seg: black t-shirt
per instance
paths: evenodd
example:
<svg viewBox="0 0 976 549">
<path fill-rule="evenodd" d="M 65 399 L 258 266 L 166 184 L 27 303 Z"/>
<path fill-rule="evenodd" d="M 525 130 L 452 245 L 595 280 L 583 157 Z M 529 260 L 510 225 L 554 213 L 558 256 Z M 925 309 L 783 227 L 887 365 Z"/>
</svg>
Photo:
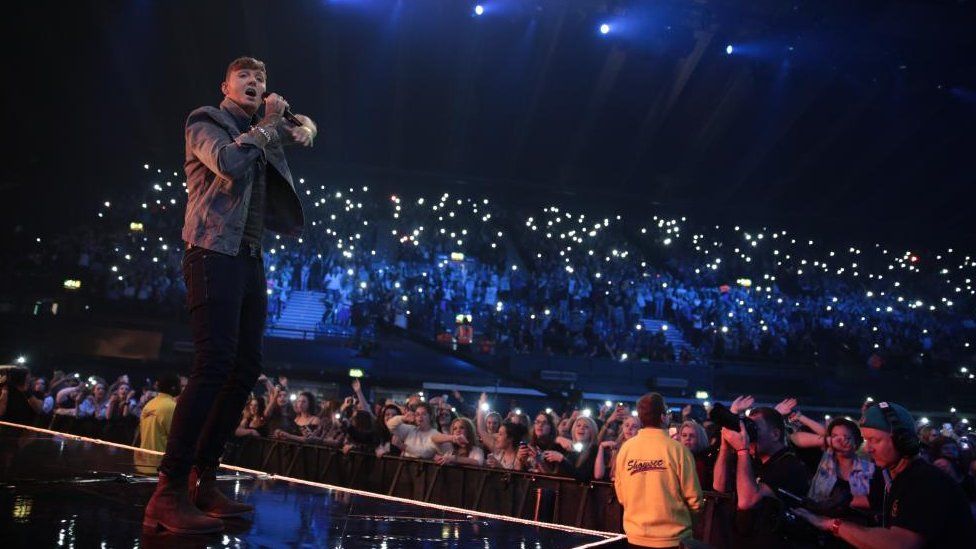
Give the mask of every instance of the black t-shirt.
<svg viewBox="0 0 976 549">
<path fill-rule="evenodd" d="M 976 527 L 966 498 L 959 486 L 945 473 L 920 459 L 915 459 L 908 467 L 893 479 L 885 499 L 883 526 L 888 527 L 896 526 L 910 530 L 924 537 L 927 547 L 976 547 Z"/>
<path fill-rule="evenodd" d="M 749 547 L 755 549 L 791 547 L 791 542 L 786 538 L 789 534 L 788 529 L 784 522 L 784 506 L 780 500 L 764 496 L 760 503 L 752 509 L 736 511 L 735 547 Z M 757 479 L 761 484 L 765 484 L 775 493 L 780 488 L 801 497 L 806 496 L 809 486 L 809 479 L 806 467 L 800 459 L 788 448 L 784 448 L 774 454 L 756 469 Z"/>
<path fill-rule="evenodd" d="M 809 489 L 809 473 L 803 462 L 788 448 L 783 448 L 772 456 L 757 469 L 757 478 L 760 482 L 769 486 L 775 494 L 777 489 L 781 488 L 800 497 L 805 497 Z"/>
<path fill-rule="evenodd" d="M 10 387 L 8 391 L 7 409 L 1 419 L 9 422 L 27 425 L 32 424 L 36 415 L 33 409 L 29 404 L 27 395 L 23 392 L 17 389 Z"/>
</svg>

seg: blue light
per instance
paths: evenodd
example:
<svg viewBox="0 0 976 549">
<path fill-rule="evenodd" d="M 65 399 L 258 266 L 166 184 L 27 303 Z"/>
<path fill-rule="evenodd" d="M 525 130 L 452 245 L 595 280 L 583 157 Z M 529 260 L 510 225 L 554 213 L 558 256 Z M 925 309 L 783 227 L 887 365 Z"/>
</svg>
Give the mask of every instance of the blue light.
<svg viewBox="0 0 976 549">
<path fill-rule="evenodd" d="M 476 5 L 474 9 L 474 13 L 478 16 L 482 15 L 484 12 L 484 8 L 482 5 L 478 4 L 479 5 Z"/>
<path fill-rule="evenodd" d="M 601 34 L 605 35 L 609 33 L 611 29 L 610 25 L 605 23 L 601 25 L 599 29 Z"/>
<path fill-rule="evenodd" d="M 732 44 L 728 44 L 725 49 L 726 54 L 728 55 L 732 55 L 734 51 L 733 45 Z"/>
</svg>

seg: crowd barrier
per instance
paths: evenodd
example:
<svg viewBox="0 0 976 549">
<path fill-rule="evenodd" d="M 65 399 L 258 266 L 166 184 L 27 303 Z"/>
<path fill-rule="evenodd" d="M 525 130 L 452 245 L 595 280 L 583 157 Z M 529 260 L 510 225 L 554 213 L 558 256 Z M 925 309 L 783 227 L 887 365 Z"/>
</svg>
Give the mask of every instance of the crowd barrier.
<svg viewBox="0 0 976 549">
<path fill-rule="evenodd" d="M 266 438 L 236 437 L 229 442 L 224 455 L 224 463 L 315 482 L 471 510 L 613 533 L 622 533 L 623 509 L 617 500 L 612 483 L 605 481 L 581 482 L 571 478 L 483 467 L 455 465 L 441 466 L 432 461 L 386 455 L 378 458 L 374 453 L 352 452 L 344 453 L 339 448 Z M 137 425 L 131 420 L 112 422 L 66 416 L 39 418 L 36 426 L 72 434 L 127 444 L 132 444 Z M 727 495 L 706 491 L 703 510 L 695 526 L 695 539 L 710 547 L 728 547 L 735 505 Z"/>
<path fill-rule="evenodd" d="M 336 448 L 269 439 L 247 437 L 233 441 L 224 456 L 224 463 L 316 482 L 483 512 L 621 534 L 623 510 L 609 481 L 580 482 L 570 478 L 490 468 L 454 465 L 442 466 L 431 461 L 359 452 L 344 453 Z M 704 509 L 696 525 L 695 538 L 713 547 L 727 547 L 726 533 L 731 529 L 731 502 L 728 496 L 706 491 Z"/>
</svg>

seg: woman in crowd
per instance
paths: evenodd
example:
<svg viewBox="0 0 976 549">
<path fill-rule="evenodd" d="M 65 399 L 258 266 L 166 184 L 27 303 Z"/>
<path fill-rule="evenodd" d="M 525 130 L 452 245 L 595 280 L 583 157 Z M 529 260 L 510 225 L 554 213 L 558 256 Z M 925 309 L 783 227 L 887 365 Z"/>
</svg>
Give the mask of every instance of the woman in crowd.
<svg viewBox="0 0 976 549">
<path fill-rule="evenodd" d="M 320 404 L 318 416 L 320 425 L 310 437 L 310 442 L 335 447 L 341 447 L 345 438 L 345 425 L 355 408 L 335 400 L 327 400 Z"/>
<path fill-rule="evenodd" d="M 345 454 L 351 451 L 368 452 L 375 451 L 377 438 L 372 413 L 362 409 L 357 409 L 344 427 L 344 433 L 342 450 Z"/>
<path fill-rule="evenodd" d="M 483 446 L 490 452 L 495 451 L 495 436 L 498 432 L 502 423 L 501 415 L 496 412 L 483 413 L 480 408 L 476 416 L 478 433 Z"/>
<path fill-rule="evenodd" d="M 678 429 L 678 441 L 684 446 L 689 449 L 694 457 L 700 485 L 703 486 L 712 486 L 712 479 L 714 462 L 709 462 L 706 456 L 709 448 L 709 439 L 703 426 L 695 421 L 691 420 L 685 420 Z"/>
<path fill-rule="evenodd" d="M 955 439 L 945 436 L 939 436 L 930 442 L 932 464 L 942 470 L 957 483 L 962 483 L 966 476 L 966 469 L 960 458 L 960 451 L 959 444 Z"/>
<path fill-rule="evenodd" d="M 239 437 L 251 436 L 256 438 L 261 437 L 265 437 L 269 435 L 267 418 L 265 416 L 265 402 L 261 397 L 252 396 L 249 400 L 243 412 L 241 421 L 234 434 Z"/>
<path fill-rule="evenodd" d="M 488 467 L 493 467 L 511 470 L 524 470 L 524 464 L 518 459 L 518 451 L 527 431 L 523 425 L 509 421 L 502 423 L 495 435 L 495 451 L 488 456 L 487 463 Z"/>
<path fill-rule="evenodd" d="M 588 417 L 583 416 L 576 418 L 571 429 L 572 439 L 568 441 L 562 438 L 556 438 L 566 451 L 567 455 L 557 451 L 543 452 L 543 459 L 548 462 L 556 464 L 560 474 L 573 477 L 581 481 L 589 481 L 594 474 L 597 451 L 597 439 L 598 429 L 594 420 Z"/>
<path fill-rule="evenodd" d="M 450 434 L 452 431 L 452 426 L 457 416 L 445 402 L 437 406 L 437 428 L 440 433 Z"/>
<path fill-rule="evenodd" d="M 527 445 L 518 448 L 519 459 L 524 463 L 527 470 L 540 473 L 553 474 L 556 470 L 556 466 L 547 462 L 541 457 L 543 452 L 553 450 L 562 452 L 562 448 L 556 441 L 556 427 L 552 416 L 541 410 L 536 416 L 532 425 L 528 432 L 528 438 Z"/>
<path fill-rule="evenodd" d="M 92 386 L 90 394 L 77 405 L 77 418 L 92 418 L 96 420 L 105 420 L 109 402 L 109 395 L 107 390 L 105 381 L 100 378 L 96 378 L 95 382 Z"/>
<path fill-rule="evenodd" d="M 109 397 L 105 412 L 105 418 L 108 420 L 118 419 L 129 416 L 135 407 L 134 393 L 131 389 L 128 383 L 122 382 L 117 384 Z"/>
<path fill-rule="evenodd" d="M 320 418 L 312 412 L 316 409 L 315 398 L 310 392 L 304 391 L 299 394 L 295 401 L 295 408 L 296 414 L 289 429 L 284 429 L 278 428 L 274 433 L 275 438 L 281 438 L 298 442 L 306 442 L 317 432 L 320 424 Z"/>
<path fill-rule="evenodd" d="M 628 416 L 621 424 L 620 431 L 616 438 L 612 440 L 604 440 L 599 443 L 596 458 L 594 464 L 594 480 L 601 480 L 606 477 L 610 480 L 614 479 L 617 453 L 624 443 L 637 435 L 641 427 L 640 420 L 634 416 Z M 609 476 L 606 475 L 609 468 Z"/>
<path fill-rule="evenodd" d="M 278 430 L 286 430 L 291 426 L 294 415 L 294 409 L 289 402 L 287 393 L 282 387 L 273 387 L 271 391 L 268 395 L 268 400 L 265 408 L 265 412 L 269 433 L 274 433 Z"/>
<path fill-rule="evenodd" d="M 396 405 L 392 403 L 388 403 L 383 407 L 380 420 L 375 423 L 376 436 L 377 446 L 375 451 L 378 458 L 386 454 L 393 456 L 400 456 L 402 443 L 398 440 L 394 441 L 395 438 L 386 424 L 394 417 L 402 415 L 402 410 Z"/>
<path fill-rule="evenodd" d="M 450 447 L 446 444 L 468 444 L 467 440 L 463 439 L 463 435 L 447 435 L 438 432 L 432 425 L 429 404 L 421 403 L 413 410 L 392 418 L 386 424 L 392 434 L 400 438 L 403 442 L 404 447 L 403 456 L 424 459 L 432 459 L 435 455 L 447 452 Z"/>
<path fill-rule="evenodd" d="M 822 442 L 824 450 L 821 460 L 811 481 L 808 497 L 817 502 L 825 502 L 843 498 L 848 494 L 853 498 L 850 504 L 853 508 L 870 509 L 868 498 L 871 480 L 875 473 L 875 465 L 869 458 L 856 454 L 863 441 L 859 426 L 854 422 L 841 416 L 832 420 L 825 429 L 826 434 Z"/>
<path fill-rule="evenodd" d="M 457 440 L 463 440 L 463 443 L 452 442 L 452 451 L 441 455 L 435 456 L 434 461 L 442 465 L 457 464 L 476 466 L 482 466 L 485 462 L 485 456 L 483 451 L 476 443 L 474 423 L 468 418 L 457 418 L 450 424 L 450 434 Z"/>
</svg>

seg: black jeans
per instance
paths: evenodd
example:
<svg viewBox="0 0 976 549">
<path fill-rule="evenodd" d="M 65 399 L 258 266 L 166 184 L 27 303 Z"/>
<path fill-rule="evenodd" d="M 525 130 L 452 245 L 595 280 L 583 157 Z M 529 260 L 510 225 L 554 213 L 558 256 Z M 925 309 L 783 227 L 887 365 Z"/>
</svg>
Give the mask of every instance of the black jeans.
<svg viewBox="0 0 976 549">
<path fill-rule="evenodd" d="M 267 308 L 267 292 L 263 261 L 260 250 L 254 251 L 244 246 L 236 257 L 197 247 L 187 248 L 182 263 L 184 280 L 188 291 L 187 300 L 195 353 L 193 365 L 186 389 L 178 397 L 165 453 L 159 470 L 173 478 L 187 477 L 192 466 L 213 467 L 217 465 L 227 439 L 237 426 L 247 398 L 260 375 L 262 360 L 262 340 Z"/>
</svg>

